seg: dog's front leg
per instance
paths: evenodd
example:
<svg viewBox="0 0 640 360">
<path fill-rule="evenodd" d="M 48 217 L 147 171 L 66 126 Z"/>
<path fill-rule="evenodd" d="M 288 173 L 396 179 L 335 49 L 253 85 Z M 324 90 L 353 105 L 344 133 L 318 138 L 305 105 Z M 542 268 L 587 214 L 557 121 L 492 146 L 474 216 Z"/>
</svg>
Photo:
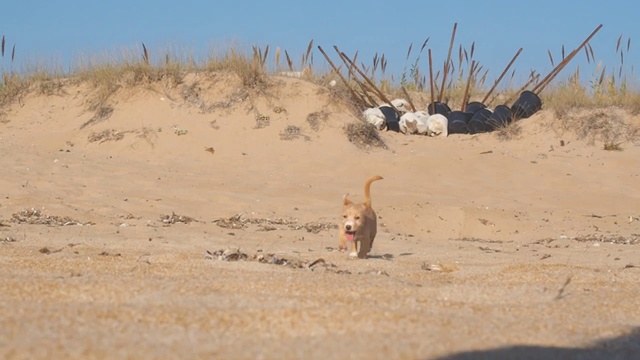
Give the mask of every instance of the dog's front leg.
<svg viewBox="0 0 640 360">
<path fill-rule="evenodd" d="M 339 234 L 339 251 L 346 251 L 347 249 L 347 242 L 346 237 L 341 231 Z"/>
<path fill-rule="evenodd" d="M 357 242 L 355 239 L 352 241 L 350 241 L 351 245 L 351 251 L 349 255 L 350 257 L 354 258 L 358 256 L 357 247 Z"/>
</svg>

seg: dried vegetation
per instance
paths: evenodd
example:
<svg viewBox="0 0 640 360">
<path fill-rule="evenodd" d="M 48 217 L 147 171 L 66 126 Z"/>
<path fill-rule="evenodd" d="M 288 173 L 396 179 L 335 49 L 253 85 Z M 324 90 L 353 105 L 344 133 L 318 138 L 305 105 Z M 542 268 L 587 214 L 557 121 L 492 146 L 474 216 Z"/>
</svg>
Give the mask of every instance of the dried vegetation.
<svg viewBox="0 0 640 360">
<path fill-rule="evenodd" d="M 405 66 L 399 78 L 389 73 L 386 55 L 376 53 L 370 61 L 345 54 L 336 47 L 333 59 L 319 46 L 315 47 L 312 39 L 298 62 L 288 51 L 277 48 L 254 46 L 248 51 L 233 47 L 211 55 L 199 63 L 190 55 L 159 51 L 155 53 L 142 44 L 140 48 L 109 55 L 85 57 L 77 60 L 67 74 L 39 69 L 26 73 L 14 72 L 16 56 L 15 45 L 9 47 L 3 35 L 2 42 L 0 97 L 0 123 L 7 122 L 6 109 L 8 105 L 21 102 L 27 94 L 64 95 L 69 85 L 87 85 L 90 93 L 84 106 L 92 115 L 80 128 L 86 128 L 109 119 L 115 110 L 114 95 L 129 88 L 142 87 L 179 96 L 185 102 L 200 109 L 202 113 L 231 108 L 248 100 L 256 120 L 256 130 L 271 125 L 271 117 L 257 110 L 251 98 L 268 95 L 276 82 L 269 75 L 282 73 L 316 83 L 337 103 L 359 118 L 363 108 L 384 102 L 394 97 L 401 97 L 419 99 L 422 107 L 434 100 L 446 102 L 455 110 L 474 100 L 480 100 L 488 106 L 510 103 L 523 89 L 531 89 L 540 94 L 545 108 L 565 123 L 559 125 L 562 131 L 575 131 L 578 136 L 592 142 L 601 141 L 605 150 L 622 150 L 625 143 L 637 140 L 639 126 L 619 121 L 619 115 L 609 113 L 609 109 L 623 109 L 631 115 L 640 114 L 640 96 L 633 83 L 633 68 L 624 62 L 630 55 L 631 39 L 619 36 L 615 49 L 621 63 L 608 67 L 598 62 L 588 40 L 598 32 L 599 26 L 576 50 L 565 54 L 564 45 L 560 55 L 547 51 L 554 70 L 545 78 L 534 70 L 527 72 L 525 84 L 516 84 L 517 71 L 509 69 L 520 54 L 519 50 L 499 77 L 493 83 L 488 81 L 489 69 L 476 58 L 475 44 L 454 46 L 457 24 L 453 28 L 447 59 L 441 69 L 433 69 L 428 37 L 419 48 L 410 44 L 406 54 Z M 232 74 L 238 78 L 240 86 L 225 98 L 206 99 L 207 89 L 201 89 L 201 81 L 187 81 L 195 72 L 211 80 L 221 73 Z M 387 148 L 376 130 L 360 124 L 346 124 L 345 133 L 350 141 L 360 148 Z M 550 85 L 552 81 L 571 59 L 580 54 L 585 54 L 589 65 L 594 64 L 589 77 L 579 67 L 565 79 Z M 291 125 L 282 130 L 280 136 L 282 140 L 309 139 L 298 126 Z M 495 135 L 504 141 L 521 137 L 520 127 L 515 125 L 499 128 Z M 306 120 L 311 130 L 318 131 L 327 118 L 328 111 L 310 113 Z M 318 73 L 314 66 L 315 48 L 320 51 L 331 67 L 326 73 Z M 103 133 L 92 137 L 93 141 L 118 141 L 122 135 Z M 594 115 L 586 116 L 575 109 L 592 109 Z M 497 86 L 504 79 L 507 85 Z"/>
</svg>

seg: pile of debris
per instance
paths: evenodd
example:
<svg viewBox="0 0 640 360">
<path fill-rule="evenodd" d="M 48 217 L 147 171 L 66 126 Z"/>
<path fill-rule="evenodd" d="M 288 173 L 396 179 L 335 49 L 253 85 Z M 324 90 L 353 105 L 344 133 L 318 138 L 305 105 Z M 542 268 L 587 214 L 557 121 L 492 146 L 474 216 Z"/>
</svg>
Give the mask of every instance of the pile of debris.
<svg viewBox="0 0 640 360">
<path fill-rule="evenodd" d="M 359 105 L 367 122 L 374 125 L 377 129 L 434 136 L 446 136 L 450 134 L 473 134 L 493 131 L 508 125 L 515 121 L 528 118 L 542 108 L 542 102 L 539 95 L 560 72 L 588 43 L 603 26 L 600 25 L 573 51 L 565 57 L 563 51 L 563 59 L 548 75 L 541 79 L 532 71 L 526 84 L 515 93 L 520 95 L 510 106 L 506 106 L 514 99 L 507 99 L 503 105 L 496 106 L 492 109 L 485 105 L 490 96 L 521 52 L 521 47 L 481 101 L 469 102 L 469 89 L 479 70 L 478 64 L 474 59 L 471 63 L 460 110 L 452 110 L 443 100 L 448 75 L 451 69 L 451 54 L 458 24 L 454 24 L 448 55 L 444 64 L 442 82 L 438 92 L 434 83 L 431 49 L 428 50 L 431 101 L 425 110 L 417 110 L 406 89 L 402 87 L 406 99 L 398 99 L 390 101 L 368 76 L 344 53 L 334 46 L 335 51 L 348 70 L 348 80 L 341 73 L 338 68 L 320 46 L 317 47 L 350 93 L 352 102 Z M 531 86 L 532 90 L 525 90 Z M 380 101 L 375 100 L 376 96 Z"/>
</svg>

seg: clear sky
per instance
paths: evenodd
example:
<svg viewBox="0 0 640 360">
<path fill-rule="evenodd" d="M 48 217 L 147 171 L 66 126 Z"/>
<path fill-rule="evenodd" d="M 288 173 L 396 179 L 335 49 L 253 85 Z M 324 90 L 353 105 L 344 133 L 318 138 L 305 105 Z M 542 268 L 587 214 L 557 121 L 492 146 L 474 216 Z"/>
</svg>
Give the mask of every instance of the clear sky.
<svg viewBox="0 0 640 360">
<path fill-rule="evenodd" d="M 15 0 L 5 1 L 1 8 L 0 35 L 6 35 L 8 50 L 16 44 L 16 64 L 50 63 L 66 69 L 81 56 L 140 49 L 143 41 L 153 56 L 168 47 L 201 55 L 236 44 L 241 47 L 255 45 L 285 48 L 296 60 L 300 58 L 310 40 L 326 49 L 334 57 L 332 46 L 337 44 L 347 55 L 359 51 L 359 60 L 369 65 L 375 53 L 384 54 L 388 60 L 388 72 L 398 78 L 406 66 L 405 59 L 409 45 L 413 43 L 412 63 L 425 38 L 431 38 L 426 47 L 432 49 L 435 65 L 440 69 L 446 56 L 454 22 L 458 24 L 454 55 L 460 45 L 468 49 L 475 40 L 475 58 L 495 79 L 520 47 L 525 48 L 512 68 L 516 70 L 516 78 L 524 78 L 532 68 L 545 75 L 552 68 L 546 51 L 551 49 L 557 64 L 563 44 L 567 54 L 581 43 L 600 23 L 604 26 L 591 42 L 595 55 L 596 63 L 587 64 L 584 54 L 577 56 L 562 73 L 567 76 L 579 65 L 587 78 L 596 72 L 597 62 L 602 62 L 609 69 L 620 68 L 620 54 L 616 52 L 616 41 L 622 34 L 625 53 L 624 71 L 629 77 L 640 56 L 640 13 L 640 2 L 615 0 L 603 1 L 526 0 L 514 1 L 497 0 L 471 1 L 456 0 L 438 1 L 355 1 L 345 0 L 306 1 L 302 0 L 244 1 L 110 0 L 54 0 L 48 1 Z M 314 66 L 328 68 L 322 55 L 314 49 Z M 421 71 L 428 71 L 426 49 L 420 60 Z M 631 38 L 631 49 L 626 53 L 626 42 Z M 6 56 L 3 62 L 6 71 L 7 66 Z"/>
</svg>

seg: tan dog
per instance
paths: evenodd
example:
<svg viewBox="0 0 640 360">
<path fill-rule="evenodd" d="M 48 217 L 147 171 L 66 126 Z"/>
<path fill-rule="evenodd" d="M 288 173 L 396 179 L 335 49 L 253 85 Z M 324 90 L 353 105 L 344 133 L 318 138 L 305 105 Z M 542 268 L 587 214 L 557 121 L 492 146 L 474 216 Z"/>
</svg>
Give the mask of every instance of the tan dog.
<svg viewBox="0 0 640 360">
<path fill-rule="evenodd" d="M 376 214 L 371 205 L 370 188 L 372 182 L 383 179 L 381 176 L 373 176 L 366 181 L 364 189 L 364 202 L 359 204 L 355 204 L 347 198 L 348 194 L 343 197 L 343 217 L 339 231 L 339 249 L 344 252 L 347 248 L 347 240 L 351 245 L 351 250 L 350 257 L 366 258 L 371 249 L 375 237 L 377 232 L 377 219 Z M 356 246 L 359 242 L 359 247 Z"/>
</svg>

